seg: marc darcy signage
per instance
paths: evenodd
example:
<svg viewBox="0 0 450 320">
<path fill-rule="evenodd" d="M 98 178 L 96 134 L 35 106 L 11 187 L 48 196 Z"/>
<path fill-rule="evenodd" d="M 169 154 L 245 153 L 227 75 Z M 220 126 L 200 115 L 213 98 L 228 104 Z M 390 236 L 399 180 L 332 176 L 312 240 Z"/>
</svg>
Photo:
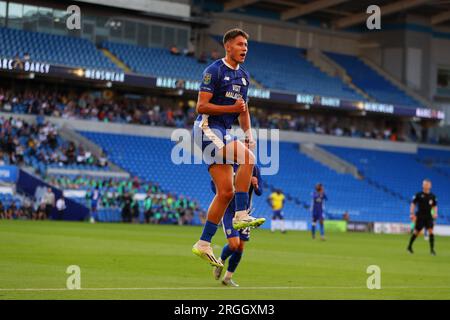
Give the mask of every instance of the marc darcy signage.
<svg viewBox="0 0 450 320">
<path fill-rule="evenodd" d="M 37 62 L 33 61 L 24 61 L 16 59 L 0 58 L 0 69 L 5 70 L 15 70 L 27 72 L 41 73 L 45 74 L 49 73 L 50 69 L 50 65 L 46 63 Z"/>
</svg>

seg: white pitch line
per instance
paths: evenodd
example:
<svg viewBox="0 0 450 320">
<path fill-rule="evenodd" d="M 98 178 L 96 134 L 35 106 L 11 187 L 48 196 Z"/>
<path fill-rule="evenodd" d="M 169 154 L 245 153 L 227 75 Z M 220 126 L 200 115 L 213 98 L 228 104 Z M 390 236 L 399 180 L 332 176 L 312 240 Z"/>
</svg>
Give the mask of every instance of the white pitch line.
<svg viewBox="0 0 450 320">
<path fill-rule="evenodd" d="M 319 287 L 313 286 L 307 287 L 295 286 L 293 287 L 241 287 L 237 288 L 219 287 L 188 287 L 178 288 L 174 287 L 166 288 L 155 288 L 157 287 L 149 288 L 84 288 L 78 289 L 56 288 L 0 288 L 0 292 L 3 291 L 82 291 L 151 291 L 172 291 L 179 290 L 177 291 L 190 290 L 231 290 L 229 289 L 238 290 L 303 290 L 301 289 L 309 290 L 307 289 L 316 290 L 323 290 L 336 289 L 341 290 L 369 289 L 363 286 L 357 287 Z M 450 287 L 397 287 L 394 286 L 390 287 L 382 287 L 381 290 L 384 289 L 437 289 L 450 290 Z"/>
</svg>

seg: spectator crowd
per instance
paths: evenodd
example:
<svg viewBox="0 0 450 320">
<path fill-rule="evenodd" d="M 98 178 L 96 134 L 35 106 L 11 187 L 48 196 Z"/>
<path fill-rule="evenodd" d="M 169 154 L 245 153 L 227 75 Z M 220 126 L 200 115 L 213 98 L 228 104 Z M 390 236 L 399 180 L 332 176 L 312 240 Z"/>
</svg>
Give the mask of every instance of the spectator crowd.
<svg viewBox="0 0 450 320">
<path fill-rule="evenodd" d="M 42 117 L 38 117 L 38 121 L 33 125 L 21 119 L 0 117 L 0 165 L 6 165 L 13 164 L 22 165 L 24 164 L 32 166 L 37 162 L 45 166 L 52 164 L 57 164 L 61 166 L 70 164 L 91 165 L 95 165 L 101 167 L 107 167 L 107 161 L 105 157 L 95 158 L 92 153 L 80 146 L 76 147 L 75 142 L 63 140 L 59 135 L 56 126 L 48 122 L 44 122 Z"/>
<path fill-rule="evenodd" d="M 46 220 L 51 218 L 52 212 L 58 201 L 61 209 L 61 200 L 65 207 L 64 198 L 59 198 L 56 202 L 55 195 L 50 187 L 47 190 L 40 199 L 32 199 L 25 197 L 17 197 L 5 201 L 5 204 L 0 200 L 0 219 L 17 220 Z M 63 210 L 58 210 L 56 214 L 53 218 L 55 219 L 62 220 L 64 214 Z"/>
<path fill-rule="evenodd" d="M 138 222 L 141 212 L 146 223 L 165 224 L 192 224 L 193 217 L 198 214 L 201 219 L 206 218 L 206 214 L 200 207 L 197 201 L 182 195 L 177 195 L 164 191 L 157 183 L 141 181 L 139 178 L 135 177 L 131 179 L 117 178 L 97 178 L 86 176 L 47 176 L 46 182 L 63 190 L 86 190 L 84 202 L 93 212 L 99 209 L 116 209 L 121 211 L 122 222 Z M 146 196 L 138 200 L 136 196 L 139 193 Z M 100 196 L 93 196 L 97 194 Z"/>
<path fill-rule="evenodd" d="M 185 128 L 190 128 L 195 120 L 195 100 L 174 100 L 152 97 L 143 97 L 115 96 L 107 97 L 88 92 L 80 93 L 63 93 L 36 91 L 28 90 L 18 93 L 8 90 L 0 89 L 0 110 L 18 113 L 35 114 L 73 119 L 79 119 L 106 122 L 122 123 Z M 258 108 L 252 108 L 252 120 L 254 128 L 273 128 L 310 133 L 398 141 L 418 141 L 420 138 L 407 128 L 401 126 L 399 122 L 358 117 L 343 116 L 334 114 L 306 112 L 280 111 Z M 449 141 L 443 136 L 436 141 L 429 141 L 437 143 L 445 143 Z"/>
</svg>

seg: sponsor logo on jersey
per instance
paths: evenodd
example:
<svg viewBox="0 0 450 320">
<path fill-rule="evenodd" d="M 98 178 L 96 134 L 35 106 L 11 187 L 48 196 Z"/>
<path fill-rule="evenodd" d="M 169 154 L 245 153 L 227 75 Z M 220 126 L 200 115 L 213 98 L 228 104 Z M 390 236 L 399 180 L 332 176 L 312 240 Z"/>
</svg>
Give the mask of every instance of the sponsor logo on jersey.
<svg viewBox="0 0 450 320">
<path fill-rule="evenodd" d="M 242 82 L 244 86 L 247 86 L 247 82 L 245 78 L 242 78 Z"/>
<path fill-rule="evenodd" d="M 206 85 L 210 84 L 211 80 L 211 74 L 209 73 L 205 73 L 203 80 L 203 83 Z"/>
<path fill-rule="evenodd" d="M 225 97 L 232 98 L 236 100 L 242 98 L 242 95 L 239 93 L 228 91 L 225 93 Z"/>
</svg>

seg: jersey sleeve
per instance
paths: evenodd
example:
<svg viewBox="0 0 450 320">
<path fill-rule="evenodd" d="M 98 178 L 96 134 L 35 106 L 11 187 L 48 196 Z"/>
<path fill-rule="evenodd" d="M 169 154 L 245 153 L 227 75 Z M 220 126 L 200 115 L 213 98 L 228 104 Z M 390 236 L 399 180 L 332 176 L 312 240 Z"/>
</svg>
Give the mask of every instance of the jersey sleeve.
<svg viewBox="0 0 450 320">
<path fill-rule="evenodd" d="M 219 79 L 218 74 L 218 68 L 212 65 L 210 66 L 204 70 L 202 77 L 202 81 L 200 85 L 200 91 L 212 93 L 213 94 L 214 92 Z"/>
<path fill-rule="evenodd" d="M 436 196 L 434 196 L 433 199 L 434 202 L 433 207 L 436 206 L 437 206 L 438 202 Z"/>
</svg>

